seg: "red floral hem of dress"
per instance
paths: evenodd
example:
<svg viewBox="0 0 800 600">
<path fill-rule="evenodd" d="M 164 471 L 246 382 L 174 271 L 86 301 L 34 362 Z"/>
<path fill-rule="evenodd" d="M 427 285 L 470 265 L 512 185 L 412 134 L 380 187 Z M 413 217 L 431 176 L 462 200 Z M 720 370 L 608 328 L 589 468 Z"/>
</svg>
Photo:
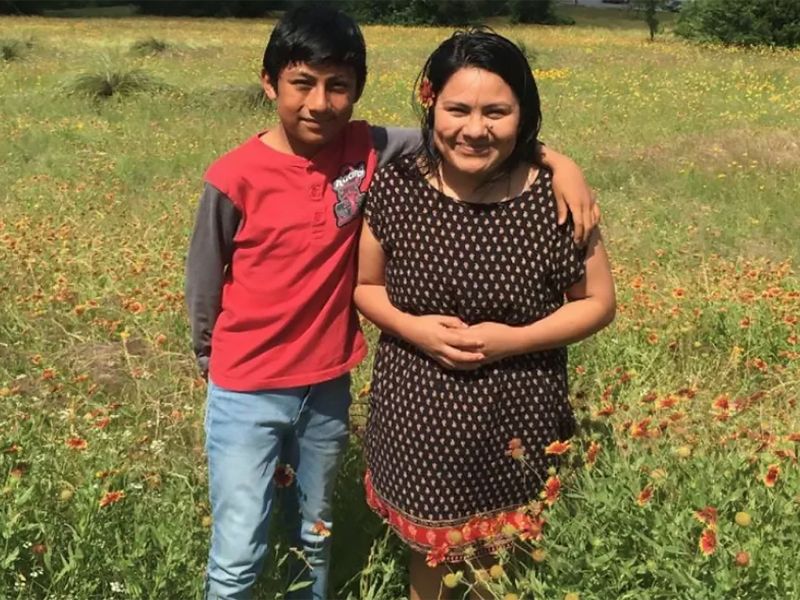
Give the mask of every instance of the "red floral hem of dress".
<svg viewBox="0 0 800 600">
<path fill-rule="evenodd" d="M 540 502 L 514 507 L 509 510 L 485 515 L 478 514 L 459 521 L 450 521 L 441 524 L 419 520 L 394 508 L 381 498 L 373 486 L 369 469 L 364 478 L 367 505 L 386 520 L 399 537 L 412 548 L 428 555 L 429 564 L 460 562 L 502 549 L 518 541 L 535 541 L 541 538 L 545 520 L 541 515 L 544 505 Z"/>
</svg>

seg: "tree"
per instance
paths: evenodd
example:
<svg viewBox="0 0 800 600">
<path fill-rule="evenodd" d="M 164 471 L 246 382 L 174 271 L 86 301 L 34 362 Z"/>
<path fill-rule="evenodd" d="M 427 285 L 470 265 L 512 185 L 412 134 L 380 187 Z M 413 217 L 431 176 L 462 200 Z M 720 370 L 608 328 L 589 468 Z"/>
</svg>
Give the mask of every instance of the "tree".
<svg viewBox="0 0 800 600">
<path fill-rule="evenodd" d="M 654 41 L 656 34 L 660 32 L 661 26 L 658 16 L 658 11 L 666 8 L 667 0 L 633 0 L 633 3 L 636 8 L 644 12 L 644 19 L 648 26 L 650 35 L 650 41 Z"/>
<path fill-rule="evenodd" d="M 726 45 L 745 46 L 800 47 L 800 2 L 796 0 L 695 0 L 688 3 L 681 11 L 675 33 L 684 37 L 703 42 L 720 42 Z"/>
<path fill-rule="evenodd" d="M 524 23 L 557 24 L 560 22 L 559 17 L 556 12 L 553 0 L 508 0 L 507 7 L 510 20 L 512 24 Z"/>
</svg>

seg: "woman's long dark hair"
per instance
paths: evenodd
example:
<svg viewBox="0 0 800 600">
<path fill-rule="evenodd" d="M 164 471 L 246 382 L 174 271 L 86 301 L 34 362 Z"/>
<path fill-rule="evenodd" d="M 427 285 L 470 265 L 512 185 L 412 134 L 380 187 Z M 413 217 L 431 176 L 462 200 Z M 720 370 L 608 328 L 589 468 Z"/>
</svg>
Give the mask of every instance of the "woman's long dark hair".
<svg viewBox="0 0 800 600">
<path fill-rule="evenodd" d="M 428 58 L 416 80 L 414 91 L 416 105 L 420 114 L 423 143 L 417 154 L 417 163 L 425 176 L 438 176 L 441 157 L 433 141 L 434 117 L 434 106 L 424 107 L 416 97 L 423 81 L 430 81 L 429 89 L 436 99 L 450 78 L 461 68 L 479 68 L 493 73 L 501 77 L 514 93 L 520 105 L 520 117 L 516 144 L 512 152 L 491 179 L 503 177 L 523 163 L 541 166 L 538 137 L 542 121 L 539 93 L 528 60 L 515 43 L 487 28 L 481 28 L 458 31 L 440 45 Z"/>
</svg>

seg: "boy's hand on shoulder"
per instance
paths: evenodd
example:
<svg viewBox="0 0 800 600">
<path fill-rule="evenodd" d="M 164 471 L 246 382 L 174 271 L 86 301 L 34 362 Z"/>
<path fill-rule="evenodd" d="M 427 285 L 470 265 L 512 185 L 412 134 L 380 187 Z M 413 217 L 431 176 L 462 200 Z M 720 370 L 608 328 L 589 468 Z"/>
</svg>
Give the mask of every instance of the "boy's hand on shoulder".
<svg viewBox="0 0 800 600">
<path fill-rule="evenodd" d="M 588 184 L 580 167 L 568 157 L 561 155 L 554 159 L 551 152 L 551 161 L 555 163 L 552 169 L 553 176 L 553 190 L 557 203 L 559 225 L 564 224 L 571 212 L 574 225 L 574 238 L 576 243 L 583 245 L 587 242 L 592 232 L 599 223 L 601 215 L 595 194 Z"/>
</svg>

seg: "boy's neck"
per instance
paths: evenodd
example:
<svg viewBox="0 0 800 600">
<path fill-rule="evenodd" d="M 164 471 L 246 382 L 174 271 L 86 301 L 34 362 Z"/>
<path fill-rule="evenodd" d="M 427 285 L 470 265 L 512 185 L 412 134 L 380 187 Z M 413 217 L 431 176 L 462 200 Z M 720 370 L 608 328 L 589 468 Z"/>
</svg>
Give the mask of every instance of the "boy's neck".
<svg viewBox="0 0 800 600">
<path fill-rule="evenodd" d="M 259 137 L 262 143 L 277 151 L 285 154 L 299 156 L 308 159 L 312 159 L 321 148 L 318 146 L 310 146 L 287 136 L 285 129 L 279 124 Z"/>
</svg>

